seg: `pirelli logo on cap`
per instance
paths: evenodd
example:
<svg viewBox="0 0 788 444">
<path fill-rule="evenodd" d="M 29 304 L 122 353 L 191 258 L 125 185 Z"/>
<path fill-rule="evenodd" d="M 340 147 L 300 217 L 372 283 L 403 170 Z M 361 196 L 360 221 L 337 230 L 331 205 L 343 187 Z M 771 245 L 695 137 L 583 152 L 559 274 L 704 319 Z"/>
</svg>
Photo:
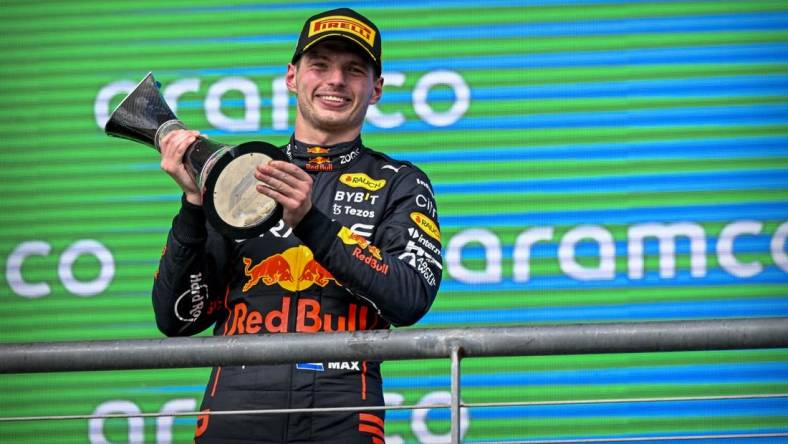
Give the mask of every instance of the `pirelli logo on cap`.
<svg viewBox="0 0 788 444">
<path fill-rule="evenodd" d="M 308 36 L 310 38 L 314 36 L 325 32 L 338 31 L 350 33 L 356 35 L 369 44 L 370 48 L 374 46 L 376 31 L 360 21 L 350 17 L 337 15 L 333 16 L 324 17 L 311 21 Z"/>
</svg>

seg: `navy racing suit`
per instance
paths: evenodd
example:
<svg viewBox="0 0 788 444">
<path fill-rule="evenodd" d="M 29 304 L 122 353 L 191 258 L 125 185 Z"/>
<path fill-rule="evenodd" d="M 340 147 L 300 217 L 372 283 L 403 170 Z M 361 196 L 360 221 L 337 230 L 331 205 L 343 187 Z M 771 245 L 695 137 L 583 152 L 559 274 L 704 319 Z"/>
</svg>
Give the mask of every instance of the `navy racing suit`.
<svg viewBox="0 0 788 444">
<path fill-rule="evenodd" d="M 440 284 L 442 267 L 440 233 L 434 196 L 428 177 L 413 164 L 394 160 L 368 148 L 359 139 L 329 147 L 305 145 L 292 139 L 284 148 L 290 159 L 313 177 L 312 208 L 293 230 L 281 222 L 262 236 L 245 240 L 226 239 L 207 224 L 201 207 L 183 201 L 167 239 L 153 286 L 153 303 L 158 328 L 168 336 L 194 335 L 212 326 L 214 335 L 267 334 L 294 332 L 302 333 L 383 329 L 414 324 L 429 310 Z M 221 366 L 213 369 L 203 397 L 201 411 L 359 406 L 384 405 L 379 362 L 353 361 L 268 365 Z M 196 426 L 195 443 L 384 443 L 384 413 L 372 410 L 367 412 L 262 414 L 252 415 L 201 415 Z"/>
</svg>

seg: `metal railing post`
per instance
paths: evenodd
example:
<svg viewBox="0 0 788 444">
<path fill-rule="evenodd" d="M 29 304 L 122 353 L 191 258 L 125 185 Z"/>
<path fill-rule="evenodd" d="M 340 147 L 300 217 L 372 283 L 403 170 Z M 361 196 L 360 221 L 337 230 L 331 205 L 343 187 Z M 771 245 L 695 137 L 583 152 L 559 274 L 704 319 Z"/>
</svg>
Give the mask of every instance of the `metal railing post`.
<svg viewBox="0 0 788 444">
<path fill-rule="evenodd" d="M 460 373 L 461 347 L 455 344 L 451 349 L 451 440 L 452 444 L 460 444 L 461 425 L 460 410 L 461 401 L 460 378 Z"/>
</svg>

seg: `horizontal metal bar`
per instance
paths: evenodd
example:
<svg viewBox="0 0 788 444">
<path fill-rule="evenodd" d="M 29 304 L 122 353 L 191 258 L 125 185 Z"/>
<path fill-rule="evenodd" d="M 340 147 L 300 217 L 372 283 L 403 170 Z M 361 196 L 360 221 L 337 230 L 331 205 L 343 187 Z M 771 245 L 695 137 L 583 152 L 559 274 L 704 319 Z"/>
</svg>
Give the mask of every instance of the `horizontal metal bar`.
<svg viewBox="0 0 788 444">
<path fill-rule="evenodd" d="M 247 365 L 350 360 L 396 360 L 450 357 L 452 348 L 461 347 L 465 358 L 488 356 L 510 356 L 740 349 L 788 347 L 788 317 L 634 323 L 583 324 L 552 326 L 472 328 L 456 329 L 412 329 L 310 334 L 303 333 L 154 339 L 140 340 L 0 344 L 0 373 L 205 367 L 219 365 Z"/>
<path fill-rule="evenodd" d="M 33 421 L 56 420 L 103 419 L 123 418 L 178 417 L 218 416 L 227 415 L 285 414 L 290 413 L 327 413 L 365 411 L 404 410 L 450 408 L 451 404 L 443 404 L 437 403 L 433 404 L 386 406 L 361 406 L 327 407 L 272 409 L 228 410 L 203 411 L 140 413 L 131 414 L 125 413 L 94 415 L 52 415 L 30 416 L 0 417 L 0 422 L 24 422 Z"/>
<path fill-rule="evenodd" d="M 354 406 L 311 408 L 239 410 L 220 410 L 205 412 L 201 411 L 141 413 L 125 413 L 94 415 L 85 414 L 73 415 L 48 415 L 0 417 L 0 422 L 18 422 L 52 420 L 100 419 L 177 416 L 182 417 L 196 417 L 202 415 L 278 414 L 285 413 L 320 413 L 364 411 L 435 409 L 450 409 L 453 404 L 437 403 L 432 404 L 368 406 Z M 468 403 L 460 402 L 459 407 L 466 408 L 549 406 L 554 405 L 575 405 L 660 402 L 695 401 L 781 398 L 788 398 L 788 393 L 758 394 L 680 397 L 624 398 L 541 401 Z"/>
</svg>

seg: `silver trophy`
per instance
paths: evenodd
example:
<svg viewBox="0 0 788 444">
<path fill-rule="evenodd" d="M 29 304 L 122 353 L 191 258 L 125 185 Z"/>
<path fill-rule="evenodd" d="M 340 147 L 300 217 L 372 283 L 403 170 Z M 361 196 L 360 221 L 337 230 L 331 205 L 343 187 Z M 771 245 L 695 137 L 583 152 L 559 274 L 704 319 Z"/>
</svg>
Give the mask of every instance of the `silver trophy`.
<svg viewBox="0 0 788 444">
<path fill-rule="evenodd" d="M 290 161 L 282 150 L 266 142 L 254 141 L 233 145 L 222 144 L 201 136 L 186 151 L 184 157 L 185 167 L 203 194 L 203 207 L 208 221 L 216 230 L 229 237 L 241 239 L 258 236 L 276 224 L 282 218 L 282 207 L 272 199 L 256 191 L 257 180 L 253 175 L 257 166 L 274 160 Z M 127 139 L 150 146 L 160 152 L 159 141 L 172 130 L 188 128 L 174 114 L 165 101 L 159 89 L 160 85 L 153 77 L 152 72 L 148 74 L 114 110 L 104 128 L 106 135 Z"/>
</svg>

